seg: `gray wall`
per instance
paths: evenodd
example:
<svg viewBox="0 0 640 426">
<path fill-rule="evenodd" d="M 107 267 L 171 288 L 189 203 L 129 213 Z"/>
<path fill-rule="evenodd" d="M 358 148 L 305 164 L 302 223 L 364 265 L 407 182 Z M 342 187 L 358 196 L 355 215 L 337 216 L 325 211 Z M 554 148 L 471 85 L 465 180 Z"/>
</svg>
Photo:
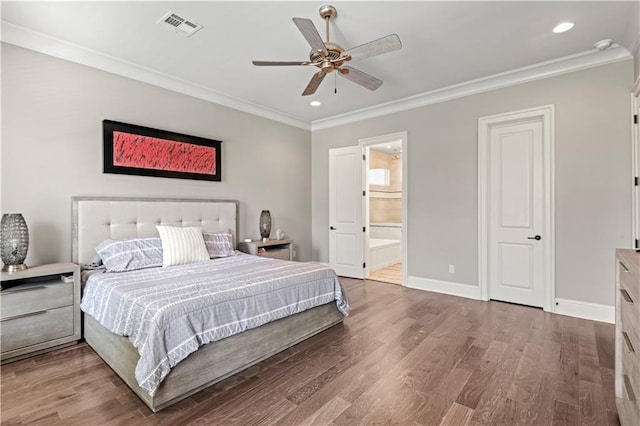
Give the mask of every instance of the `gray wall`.
<svg viewBox="0 0 640 426">
<path fill-rule="evenodd" d="M 274 233 L 280 227 L 295 243 L 299 259 L 311 259 L 310 132 L 125 78 L 6 44 L 2 44 L 2 153 L 1 186 L 2 212 L 23 212 L 30 229 L 31 244 L 26 262 L 31 265 L 70 260 L 70 238 L 71 197 L 75 195 L 186 197 L 236 199 L 240 201 L 240 238 L 258 238 L 258 220 L 261 209 L 271 209 Z M 222 140 L 222 182 L 218 182 L 102 174 L 102 122 L 104 118 L 209 138 Z"/>
<path fill-rule="evenodd" d="M 328 149 L 358 144 L 358 139 L 404 131 L 408 131 L 408 275 L 413 276 L 478 286 L 477 125 L 479 117 L 550 104 L 555 104 L 556 297 L 610 305 L 614 304 L 614 247 L 628 247 L 631 239 L 631 151 L 629 111 L 633 72 L 633 60 L 620 62 L 506 88 L 319 131 L 312 133 L 312 161 L 313 259 L 328 262 Z M 456 274 L 448 274 L 448 264 L 455 264 Z"/>
</svg>

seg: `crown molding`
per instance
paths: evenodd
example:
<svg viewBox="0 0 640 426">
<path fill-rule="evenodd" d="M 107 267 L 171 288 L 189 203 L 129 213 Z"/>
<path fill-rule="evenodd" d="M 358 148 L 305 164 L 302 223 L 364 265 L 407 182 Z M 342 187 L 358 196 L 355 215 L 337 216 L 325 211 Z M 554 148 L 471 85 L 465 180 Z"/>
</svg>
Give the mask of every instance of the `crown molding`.
<svg viewBox="0 0 640 426">
<path fill-rule="evenodd" d="M 555 76 L 633 58 L 627 49 L 615 44 L 608 49 L 601 51 L 594 49 L 560 58 L 461 83 L 390 102 L 319 120 L 312 121 L 311 131 L 315 131 L 391 114 L 424 106 L 523 83 Z"/>
<path fill-rule="evenodd" d="M 306 130 L 315 131 L 390 114 L 527 82 L 559 75 L 632 58 L 628 50 L 616 44 L 604 51 L 593 49 L 580 53 L 434 90 L 394 101 L 335 116 L 309 122 L 296 117 L 237 98 L 220 93 L 199 85 L 183 80 L 71 43 L 1 20 L 2 32 L 0 41 L 143 82 L 288 125 Z"/>
<path fill-rule="evenodd" d="M 160 87 L 247 113 L 306 130 L 311 130 L 310 122 L 244 100 L 226 95 L 196 84 L 167 75 L 133 63 L 126 61 L 65 41 L 1 20 L 1 41 L 21 47 L 80 64 Z"/>
</svg>

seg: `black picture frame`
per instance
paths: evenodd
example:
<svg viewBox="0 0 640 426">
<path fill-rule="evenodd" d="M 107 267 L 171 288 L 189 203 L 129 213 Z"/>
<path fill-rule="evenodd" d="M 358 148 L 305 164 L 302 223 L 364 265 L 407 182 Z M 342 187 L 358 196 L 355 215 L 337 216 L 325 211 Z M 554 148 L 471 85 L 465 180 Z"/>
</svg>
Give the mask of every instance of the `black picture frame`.
<svg viewBox="0 0 640 426">
<path fill-rule="evenodd" d="M 103 173 L 200 180 L 221 181 L 222 162 L 221 141 L 210 139 L 120 122 L 104 119 L 103 124 Z M 153 155 L 145 156 L 145 149 L 151 146 L 165 148 L 163 152 L 168 163 L 172 161 L 182 161 L 179 166 L 189 168 L 188 161 L 193 161 L 198 152 L 206 152 L 207 156 L 213 152 L 215 163 L 215 172 L 204 173 L 186 170 L 171 170 L 152 164 L 162 162 L 163 155 Z M 121 138 L 123 134 L 131 135 L 135 140 L 128 141 L 126 145 L 129 149 L 137 144 L 141 150 L 136 152 L 139 166 L 121 165 L 119 158 L 132 159 L 131 151 L 114 152 L 114 135 Z M 208 147 L 205 151 L 200 147 Z M 141 164 L 144 160 L 149 164 Z M 188 146 L 194 146 L 191 151 Z M 193 154 L 190 159 L 189 154 Z M 117 155 L 122 157 L 113 157 Z"/>
</svg>

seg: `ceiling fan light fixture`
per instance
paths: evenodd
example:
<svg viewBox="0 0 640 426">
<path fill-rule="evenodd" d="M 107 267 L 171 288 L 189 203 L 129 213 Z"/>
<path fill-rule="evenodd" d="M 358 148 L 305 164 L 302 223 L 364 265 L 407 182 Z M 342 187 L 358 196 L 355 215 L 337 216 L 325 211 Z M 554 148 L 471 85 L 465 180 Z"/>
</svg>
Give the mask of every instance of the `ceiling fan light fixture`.
<svg viewBox="0 0 640 426">
<path fill-rule="evenodd" d="M 310 105 L 314 107 L 316 107 L 321 106 L 321 102 L 317 100 L 314 100 L 310 102 Z"/>
<path fill-rule="evenodd" d="M 574 27 L 574 23 L 570 22 L 562 22 L 554 27 L 553 32 L 556 33 L 562 33 L 570 30 Z"/>
</svg>

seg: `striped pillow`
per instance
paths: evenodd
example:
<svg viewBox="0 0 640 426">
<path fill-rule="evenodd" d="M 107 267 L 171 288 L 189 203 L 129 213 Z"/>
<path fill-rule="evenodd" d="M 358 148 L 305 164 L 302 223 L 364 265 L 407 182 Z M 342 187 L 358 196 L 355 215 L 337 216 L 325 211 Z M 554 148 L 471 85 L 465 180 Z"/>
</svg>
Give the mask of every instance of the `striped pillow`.
<svg viewBox="0 0 640 426">
<path fill-rule="evenodd" d="M 203 235 L 206 247 L 210 257 L 212 258 L 234 256 L 235 252 L 233 246 L 233 237 L 229 229 L 216 233 L 204 233 Z"/>
<path fill-rule="evenodd" d="M 117 272 L 131 271 L 146 268 L 162 266 L 163 258 L 162 246 L 160 238 L 154 238 L 139 238 L 124 240 L 116 240 L 108 239 L 99 244 L 95 249 L 97 254 L 108 271 Z"/>
<path fill-rule="evenodd" d="M 163 253 L 163 259 L 162 266 L 165 267 L 200 262 L 209 260 L 209 254 L 205 245 L 201 228 L 199 227 L 184 227 L 164 226 L 160 225 L 156 227 L 159 233 L 162 243 Z"/>
</svg>

